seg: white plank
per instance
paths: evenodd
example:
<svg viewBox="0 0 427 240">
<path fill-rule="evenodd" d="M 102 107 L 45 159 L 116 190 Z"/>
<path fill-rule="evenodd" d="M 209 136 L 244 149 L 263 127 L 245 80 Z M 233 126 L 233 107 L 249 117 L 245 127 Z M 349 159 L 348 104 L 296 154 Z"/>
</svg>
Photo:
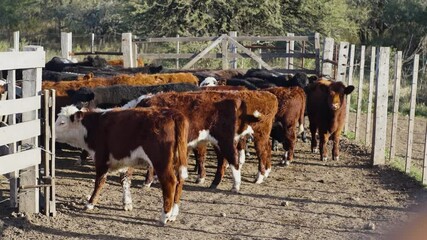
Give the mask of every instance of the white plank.
<svg viewBox="0 0 427 240">
<path fill-rule="evenodd" d="M 362 112 L 363 82 L 364 77 L 365 79 L 365 53 L 366 47 L 362 45 L 361 49 L 360 50 L 360 59 L 359 78 L 359 84 L 357 98 L 357 103 L 356 122 L 356 128 L 355 133 L 356 131 L 356 136 L 355 136 L 357 143 L 360 139 L 360 123 Z"/>
<path fill-rule="evenodd" d="M 0 52 L 0 70 L 7 70 L 22 69 L 37 68 L 41 68 L 45 66 L 45 52 L 43 51 L 35 51 L 31 52 Z"/>
<path fill-rule="evenodd" d="M 72 47 L 72 34 L 70 31 L 69 33 L 65 32 L 61 32 L 61 55 L 62 57 L 67 59 L 71 59 Z"/>
<path fill-rule="evenodd" d="M 237 63 L 237 59 L 238 58 L 234 57 L 230 60 L 230 65 L 231 69 L 236 69 L 238 68 Z M 237 48 L 234 44 L 230 43 L 230 47 L 229 45 L 230 51 L 232 53 L 237 53 Z M 232 38 L 236 38 L 237 36 L 237 31 L 231 31 L 230 33 L 229 31 L 229 36 Z M 228 57 L 229 56 L 225 57 L 228 58 Z"/>
<path fill-rule="evenodd" d="M 427 184 L 427 124 L 426 127 L 425 134 L 424 151 L 423 167 L 422 180 L 422 184 L 425 185 Z"/>
<path fill-rule="evenodd" d="M 370 77 L 369 80 L 368 101 L 367 110 L 366 126 L 365 133 L 365 145 L 370 145 L 372 141 L 371 136 L 372 138 L 372 127 L 371 123 L 372 119 L 372 101 L 374 85 L 375 71 L 376 47 L 372 47 L 371 52 Z"/>
<path fill-rule="evenodd" d="M 30 97 L 12 100 L 10 100 L 0 101 L 0 116 L 2 115 L 6 115 L 19 113 L 31 111 L 40 109 L 41 105 L 40 100 L 40 96 L 33 96 L 35 97 Z"/>
<path fill-rule="evenodd" d="M 347 67 L 349 58 L 349 43 L 347 42 L 340 42 L 339 47 L 338 66 L 335 78 L 337 82 L 338 81 L 345 82 L 346 76 Z"/>
<path fill-rule="evenodd" d="M 121 46 L 123 54 L 123 67 L 126 68 L 131 68 L 135 67 L 134 64 L 133 60 L 132 41 L 132 33 L 122 33 L 122 44 Z"/>
<path fill-rule="evenodd" d="M 225 36 L 226 37 L 228 36 L 224 34 L 219 37 L 210 45 L 198 54 L 184 66 L 183 67 L 182 69 L 188 69 L 191 67 L 206 54 L 214 48 L 220 43 L 221 43 Z"/>
<path fill-rule="evenodd" d="M 396 141 L 398 120 L 399 110 L 398 112 L 399 107 L 400 91 L 402 67 L 402 51 L 398 51 L 396 55 L 395 54 L 394 76 L 394 91 L 393 104 L 392 125 L 391 138 L 390 145 L 390 149 L 389 160 L 390 160 L 394 159 L 396 150 Z"/>
<path fill-rule="evenodd" d="M 348 85 L 352 85 L 353 83 L 353 78 L 354 60 L 355 50 L 355 46 L 353 43 L 350 48 L 350 58 L 349 62 L 348 79 Z M 350 94 L 346 96 L 347 100 L 346 106 L 347 104 L 346 113 L 345 124 L 344 128 L 344 132 L 352 131 L 349 128 L 349 121 L 348 116 L 349 118 L 349 113 L 351 106 L 351 98 L 352 94 Z"/>
<path fill-rule="evenodd" d="M 26 168 L 32 166 L 37 165 L 41 163 L 41 152 L 40 148 L 36 148 L 29 150 L 25 151 L 7 155 L 3 156 L 0 156 L 0 174 L 4 174 Z"/>
<path fill-rule="evenodd" d="M 325 37 L 323 46 L 322 69 L 322 75 L 332 77 L 332 71 L 333 67 L 332 63 L 327 61 L 327 60 L 331 61 L 333 60 L 334 46 L 334 39 L 332 38 L 326 38 Z"/>
<path fill-rule="evenodd" d="M 40 134 L 40 120 L 33 120 L 31 121 L 25 122 L 0 128 L 0 145 L 3 145 L 30 138 L 34 137 L 38 137 Z"/>
<path fill-rule="evenodd" d="M 376 91 L 375 104 L 374 121 L 372 149 L 372 161 L 373 165 L 385 165 L 385 154 L 386 140 L 387 130 L 386 132 L 387 124 L 387 117 L 388 95 L 388 90 L 390 53 L 390 47 L 380 47 L 379 54 L 377 59 L 376 80 Z"/>
<path fill-rule="evenodd" d="M 415 54 L 414 59 L 413 69 L 413 73 L 411 89 L 410 111 L 409 117 L 408 128 L 407 146 L 406 157 L 405 172 L 408 173 L 410 172 L 412 157 L 413 134 L 414 130 L 415 112 L 416 102 L 417 82 L 418 78 L 419 62 L 419 54 Z"/>
</svg>

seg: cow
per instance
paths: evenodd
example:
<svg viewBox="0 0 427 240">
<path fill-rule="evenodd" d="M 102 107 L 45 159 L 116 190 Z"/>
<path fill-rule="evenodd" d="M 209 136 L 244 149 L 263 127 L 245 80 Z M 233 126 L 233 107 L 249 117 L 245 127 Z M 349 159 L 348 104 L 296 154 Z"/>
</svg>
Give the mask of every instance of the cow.
<svg viewBox="0 0 427 240">
<path fill-rule="evenodd" d="M 242 100 L 245 104 L 247 114 L 257 111 L 261 113 L 258 121 L 249 124 L 253 132 L 252 136 L 253 136 L 255 148 L 259 162 L 258 169 L 258 173 L 254 183 L 261 184 L 268 176 L 271 170 L 271 144 L 269 140 L 269 136 L 272 128 L 273 121 L 278 109 L 278 102 L 276 97 L 271 93 L 264 91 L 252 91 L 248 90 L 234 91 L 214 91 L 206 90 L 206 92 L 211 94 L 213 93 L 222 94 L 223 97 L 228 96 L 228 97 L 232 96 Z M 204 162 L 206 153 L 206 146 L 201 145 L 197 148 L 195 152 L 196 159 L 199 170 L 199 178 L 204 179 L 206 174 L 204 166 Z M 223 177 L 226 165 L 223 159 L 221 159 L 221 155 L 217 154 L 218 162 L 216 175 L 211 187 L 214 188 L 220 183 Z M 242 165 L 245 161 L 245 154 L 247 135 L 239 139 L 237 148 L 239 152 L 239 163 Z"/>
<path fill-rule="evenodd" d="M 90 107 L 109 108 L 121 106 L 142 95 L 159 93 L 160 92 L 168 92 L 172 91 L 177 92 L 198 91 L 201 89 L 196 85 L 188 83 L 170 83 L 166 84 L 154 85 L 141 86 L 121 85 L 103 86 L 91 88 L 87 87 L 82 87 L 77 90 L 70 89 L 66 91 L 69 97 L 71 98 L 74 105 L 81 105 L 87 103 L 91 103 Z"/>
<path fill-rule="evenodd" d="M 95 168 L 96 174 L 94 190 L 85 209 L 93 209 L 98 201 L 101 190 L 106 181 L 107 173 L 111 171 L 121 171 L 146 164 L 155 169 L 163 191 L 163 209 L 161 217 L 162 224 L 175 220 L 179 211 L 179 205 L 184 179 L 188 177 L 187 163 L 188 119 L 178 111 L 166 108 L 147 108 L 93 112 L 80 111 L 77 107 L 73 105 L 62 108 L 55 123 L 56 141 L 66 143 L 86 150 L 91 153 L 95 160 Z M 133 210 L 130 189 L 130 178 L 122 174 L 123 204 L 125 210 Z"/>
<path fill-rule="evenodd" d="M 319 146 L 320 154 L 320 158 L 323 162 L 327 160 L 327 143 L 331 137 L 333 141 L 332 158 L 334 160 L 339 160 L 339 142 L 346 115 L 346 95 L 350 94 L 355 88 L 353 85 L 346 86 L 341 82 L 336 82 L 324 79 L 320 79 L 310 84 L 307 88 L 307 111 L 310 123 L 311 141 L 311 151 L 316 152 L 317 145 L 316 132 L 318 131 L 320 142 Z"/>
<path fill-rule="evenodd" d="M 276 96 L 278 100 L 278 110 L 275 119 L 275 126 L 272 128 L 271 135 L 273 139 L 278 140 L 283 143 L 283 147 L 286 152 L 282 159 L 281 164 L 289 165 L 294 157 L 294 151 L 296 139 L 296 134 L 295 130 L 298 124 L 299 128 L 298 135 L 304 132 L 304 116 L 306 105 L 306 95 L 304 91 L 301 87 L 274 87 L 262 90 L 270 92 Z"/>
<path fill-rule="evenodd" d="M 242 136 L 254 132 L 247 124 L 258 122 L 263 113 L 254 108 L 248 110 L 248 106 L 236 96 L 230 94 L 226 92 L 213 92 L 203 91 L 199 92 L 173 93 L 175 92 L 158 94 L 146 98 L 142 98 L 136 107 L 150 107 L 154 106 L 161 107 L 169 107 L 180 111 L 189 119 L 190 125 L 188 137 L 189 141 L 188 146 L 193 149 L 204 146 L 208 143 L 214 144 L 220 162 L 215 179 L 211 186 L 212 188 L 216 188 L 224 174 L 223 171 L 222 162 L 224 157 L 231 166 L 234 181 L 232 191 L 239 192 L 241 183 L 241 167 L 238 160 L 236 147 L 237 143 Z M 149 185 L 152 181 L 152 172 L 147 174 L 146 184 Z"/>
</svg>

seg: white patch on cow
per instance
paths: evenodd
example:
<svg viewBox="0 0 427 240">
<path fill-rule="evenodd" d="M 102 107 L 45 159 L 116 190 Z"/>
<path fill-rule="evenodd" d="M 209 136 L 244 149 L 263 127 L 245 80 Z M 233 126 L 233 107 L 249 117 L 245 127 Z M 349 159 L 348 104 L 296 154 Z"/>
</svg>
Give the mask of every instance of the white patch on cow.
<svg viewBox="0 0 427 240">
<path fill-rule="evenodd" d="M 269 169 L 266 169 L 264 177 L 264 180 L 266 177 L 267 179 L 271 171 L 271 168 L 267 168 Z"/>
<path fill-rule="evenodd" d="M 123 178 L 122 186 L 123 190 L 123 206 L 125 211 L 130 211 L 133 209 L 131 193 L 130 189 L 131 185 L 131 180 L 127 177 L 126 176 L 124 180 Z"/>
<path fill-rule="evenodd" d="M 253 114 L 253 116 L 257 118 L 261 117 L 262 114 L 257 110 L 255 110 Z"/>
<path fill-rule="evenodd" d="M 327 161 L 328 159 L 328 157 L 322 157 L 322 161 Z"/>
<path fill-rule="evenodd" d="M 85 140 L 86 135 L 87 137 L 87 130 L 84 125 L 80 122 L 75 121 L 71 122 L 70 116 L 74 114 L 80 110 L 73 105 L 62 108 L 55 123 L 55 127 L 56 141 L 66 143 L 76 147 L 82 148 L 87 150 L 93 154 L 93 150 L 89 148 Z"/>
<path fill-rule="evenodd" d="M 170 221 L 175 221 L 177 216 L 178 216 L 179 212 L 179 206 L 178 204 L 174 204 L 172 210 L 171 216 L 169 220 Z"/>
<path fill-rule="evenodd" d="M 108 163 L 106 164 L 109 166 L 109 170 L 113 171 L 122 169 L 128 167 L 132 167 L 140 165 L 143 165 L 144 161 L 148 163 L 152 168 L 154 166 L 153 165 L 151 161 L 147 155 L 142 147 L 143 146 L 140 146 L 134 150 L 130 151 L 130 155 L 126 157 L 121 159 L 115 159 L 112 154 L 110 154 Z"/>
<path fill-rule="evenodd" d="M 232 191 L 237 192 L 241 191 L 240 190 L 241 180 L 241 166 L 238 171 L 234 166 L 235 165 L 231 165 L 232 174 L 234 183 L 233 182 L 233 186 Z"/>
<path fill-rule="evenodd" d="M 144 99 L 150 98 L 154 96 L 154 94 L 150 94 L 152 93 L 148 94 L 142 95 L 136 99 L 130 101 L 121 107 L 121 109 L 127 109 L 134 108 Z"/>
<path fill-rule="evenodd" d="M 213 77 L 207 77 L 200 83 L 200 87 L 209 86 L 216 86 L 218 85 L 218 81 Z"/>
<path fill-rule="evenodd" d="M 187 179 L 188 177 L 188 171 L 187 167 L 183 166 L 181 166 L 180 169 L 180 177 L 183 179 Z"/>
<path fill-rule="evenodd" d="M 265 174 L 263 175 L 262 176 L 261 172 L 258 172 L 257 178 L 255 183 L 258 184 L 262 183 L 269 175 L 271 171 L 271 168 L 265 170 Z"/>
<path fill-rule="evenodd" d="M 203 178 L 199 176 L 197 176 L 196 183 L 199 184 L 203 184 L 205 182 L 205 178 Z"/>
<path fill-rule="evenodd" d="M 3 80 L 0 80 L 0 86 L 4 86 L 7 82 Z"/>
<path fill-rule="evenodd" d="M 94 209 L 94 205 L 90 203 L 89 203 L 85 205 L 85 209 L 88 210 L 93 210 Z"/>
<path fill-rule="evenodd" d="M 304 124 L 300 124 L 299 127 L 298 135 L 304 132 Z"/>
<path fill-rule="evenodd" d="M 199 134 L 197 138 L 188 143 L 188 147 L 193 148 L 195 148 L 199 143 L 204 142 L 209 142 L 216 146 L 217 146 L 218 142 L 214 137 L 209 134 L 209 130 L 202 130 L 198 132 L 200 133 Z"/>
<path fill-rule="evenodd" d="M 246 158 L 245 150 L 243 149 L 239 151 L 239 163 L 241 167 L 245 162 Z"/>
<path fill-rule="evenodd" d="M 166 213 L 165 214 L 164 210 L 162 210 L 161 220 L 160 220 L 163 225 L 165 225 L 169 220 L 170 222 L 171 215 L 172 217 L 172 209 L 170 212 Z"/>
<path fill-rule="evenodd" d="M 235 135 L 234 140 L 235 141 L 237 142 L 238 141 L 243 137 L 248 136 L 246 135 L 251 136 L 253 136 L 251 135 L 255 132 L 254 131 L 250 125 L 248 125 L 248 126 L 242 133 L 238 134 Z"/>
</svg>

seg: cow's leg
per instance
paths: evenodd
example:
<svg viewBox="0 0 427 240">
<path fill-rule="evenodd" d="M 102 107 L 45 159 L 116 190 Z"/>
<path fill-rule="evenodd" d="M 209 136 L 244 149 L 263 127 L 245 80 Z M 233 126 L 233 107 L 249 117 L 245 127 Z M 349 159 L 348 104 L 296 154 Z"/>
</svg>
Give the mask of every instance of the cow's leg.
<svg viewBox="0 0 427 240">
<path fill-rule="evenodd" d="M 271 143 L 269 140 L 269 136 L 262 132 L 262 133 L 258 132 L 258 135 L 256 132 L 254 140 L 256 152 L 259 160 L 259 164 L 258 169 L 259 170 L 255 183 L 259 184 L 263 182 L 268 176 L 271 171 Z"/>
<path fill-rule="evenodd" d="M 319 147 L 320 153 L 320 157 L 321 161 L 327 161 L 327 144 L 329 139 L 329 135 L 331 135 L 327 132 L 319 132 L 320 142 Z"/>
<path fill-rule="evenodd" d="M 317 126 L 312 122 L 314 121 L 310 121 L 310 125 L 311 139 L 311 149 L 312 153 L 317 153 L 318 150 L 317 145 L 318 145 L 316 135 L 317 130 Z"/>
<path fill-rule="evenodd" d="M 240 169 L 239 164 L 237 153 L 237 143 L 235 143 L 233 137 L 229 138 L 225 138 L 218 142 L 218 146 L 214 147 L 218 160 L 217 169 L 214 180 L 211 185 L 211 188 L 216 188 L 221 181 L 223 177 L 225 172 L 226 164 L 227 163 L 231 166 L 234 182 L 233 189 L 238 191 L 241 181 Z"/>
<path fill-rule="evenodd" d="M 195 156 L 196 162 L 196 166 L 198 166 L 198 176 L 195 183 L 202 184 L 204 183 L 206 177 L 206 173 L 205 162 L 207 151 L 207 145 L 205 144 L 199 144 L 193 151 Z"/>
<path fill-rule="evenodd" d="M 120 180 L 123 190 L 123 197 L 122 199 L 123 203 L 123 207 L 125 211 L 130 211 L 133 209 L 131 193 L 131 179 L 133 172 L 133 168 L 128 168 L 123 171 L 120 171 Z"/>
<path fill-rule="evenodd" d="M 215 146 L 214 149 L 216 153 L 217 157 L 217 171 L 216 171 L 214 179 L 209 188 L 216 189 L 219 184 L 222 180 L 223 177 L 225 173 L 226 165 L 226 161 L 224 161 L 224 157 L 219 149 Z"/>
<path fill-rule="evenodd" d="M 103 166 L 96 166 L 96 172 L 95 185 L 94 190 L 89 200 L 89 202 L 86 206 L 87 211 L 88 210 L 92 210 L 97 203 L 99 199 L 100 193 L 106 181 L 107 174 L 108 168 L 106 165 L 101 165 Z"/>
<path fill-rule="evenodd" d="M 296 140 L 296 134 L 295 130 L 296 124 L 291 124 L 285 127 L 284 128 L 284 146 L 287 153 L 284 157 L 281 163 L 287 165 L 289 165 L 293 159 L 294 155 L 294 148 Z"/>
<path fill-rule="evenodd" d="M 177 177 L 178 181 L 176 186 L 174 198 L 174 204 L 172 210 L 172 214 L 170 220 L 173 221 L 175 220 L 179 213 L 179 206 L 180 200 L 182 193 L 183 185 L 185 180 L 181 177 Z"/>
<path fill-rule="evenodd" d="M 335 160 L 339 160 L 339 147 L 340 135 L 341 129 L 338 130 L 340 131 L 336 131 L 332 136 L 333 144 L 332 155 L 332 159 Z"/>
<path fill-rule="evenodd" d="M 161 223 L 165 224 L 169 221 L 174 221 L 173 214 L 173 208 L 177 183 L 177 178 L 173 172 L 172 167 L 169 168 L 167 167 L 163 169 L 158 171 L 157 174 L 161 185 L 163 197 L 163 210 L 161 216 Z"/>
<path fill-rule="evenodd" d="M 149 188 L 154 181 L 154 168 L 151 166 L 149 166 L 146 173 L 145 178 L 144 187 Z"/>
</svg>

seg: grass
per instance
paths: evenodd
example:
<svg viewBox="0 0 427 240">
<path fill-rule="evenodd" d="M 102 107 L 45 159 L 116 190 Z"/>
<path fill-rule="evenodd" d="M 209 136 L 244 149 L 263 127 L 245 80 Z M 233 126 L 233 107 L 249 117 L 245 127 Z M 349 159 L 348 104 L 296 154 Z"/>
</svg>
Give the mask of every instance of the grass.
<svg viewBox="0 0 427 240">
<path fill-rule="evenodd" d="M 348 132 L 344 132 L 343 135 L 345 137 L 350 140 L 355 140 L 355 132 L 351 131 L 346 131 Z"/>
<path fill-rule="evenodd" d="M 404 159 L 399 157 L 395 157 L 395 158 L 389 161 L 389 164 L 392 168 L 402 172 L 405 172 L 405 161 Z M 420 183 L 422 183 L 422 170 L 414 166 L 411 166 L 410 168 L 410 172 L 408 175 L 415 180 Z M 426 185 L 422 185 L 425 187 L 426 187 Z"/>
</svg>

